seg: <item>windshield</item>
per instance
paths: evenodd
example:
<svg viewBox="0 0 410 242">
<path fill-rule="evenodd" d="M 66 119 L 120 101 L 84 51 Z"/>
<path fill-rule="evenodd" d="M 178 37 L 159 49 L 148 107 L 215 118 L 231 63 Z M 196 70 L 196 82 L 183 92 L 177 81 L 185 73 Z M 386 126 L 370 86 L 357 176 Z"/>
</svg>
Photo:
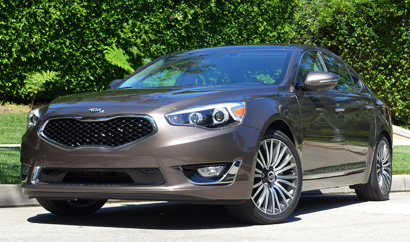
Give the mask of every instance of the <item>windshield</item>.
<svg viewBox="0 0 410 242">
<path fill-rule="evenodd" d="M 235 85 L 239 84 L 254 85 L 277 85 L 282 82 L 287 70 L 292 51 L 286 50 L 226 50 L 228 51 L 208 52 L 192 52 L 180 53 L 160 59 L 134 75 L 117 87 L 120 88 L 130 88 L 172 86 L 198 86 L 221 85 Z"/>
</svg>

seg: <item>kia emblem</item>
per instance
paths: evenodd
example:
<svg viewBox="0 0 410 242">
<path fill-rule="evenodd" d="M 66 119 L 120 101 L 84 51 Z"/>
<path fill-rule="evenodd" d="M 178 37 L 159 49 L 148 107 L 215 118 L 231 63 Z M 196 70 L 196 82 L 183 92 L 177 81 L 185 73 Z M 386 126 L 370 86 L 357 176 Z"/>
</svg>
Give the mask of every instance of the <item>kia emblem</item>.
<svg viewBox="0 0 410 242">
<path fill-rule="evenodd" d="M 104 111 L 104 109 L 102 108 L 90 108 L 89 111 L 91 113 L 103 113 Z"/>
</svg>

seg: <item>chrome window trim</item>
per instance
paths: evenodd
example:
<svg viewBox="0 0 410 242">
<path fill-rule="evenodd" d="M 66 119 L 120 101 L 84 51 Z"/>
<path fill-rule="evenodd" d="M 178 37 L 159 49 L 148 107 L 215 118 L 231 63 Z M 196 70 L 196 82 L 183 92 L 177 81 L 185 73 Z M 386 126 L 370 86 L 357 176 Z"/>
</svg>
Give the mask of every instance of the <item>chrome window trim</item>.
<svg viewBox="0 0 410 242">
<path fill-rule="evenodd" d="M 38 133 L 39 137 L 46 141 L 59 147 L 72 150 L 77 149 L 85 149 L 90 148 L 105 149 L 112 150 L 121 148 L 135 143 L 152 136 L 157 133 L 158 129 L 156 124 L 154 120 L 151 116 L 145 115 L 113 115 L 115 116 L 100 117 L 94 118 L 90 117 L 72 116 L 62 116 L 50 118 L 44 121 L 39 129 Z M 151 124 L 153 128 L 153 132 L 150 134 L 134 141 L 118 146 L 113 147 L 107 146 L 98 145 L 98 146 L 85 145 L 74 147 L 64 145 L 53 140 L 46 136 L 43 131 L 48 122 L 52 120 L 61 119 L 74 119 L 83 122 L 94 122 L 105 121 L 117 118 L 124 118 L 122 117 L 142 118 L 146 118 Z"/>
</svg>

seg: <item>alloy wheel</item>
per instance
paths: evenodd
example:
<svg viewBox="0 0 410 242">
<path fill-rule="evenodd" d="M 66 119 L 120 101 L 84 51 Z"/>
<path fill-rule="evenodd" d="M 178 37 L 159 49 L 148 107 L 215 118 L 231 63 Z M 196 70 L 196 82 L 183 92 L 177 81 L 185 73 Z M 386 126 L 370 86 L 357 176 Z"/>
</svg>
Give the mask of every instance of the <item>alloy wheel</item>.
<svg viewBox="0 0 410 242">
<path fill-rule="evenodd" d="M 381 140 L 378 145 L 377 148 L 376 167 L 377 165 L 377 179 L 380 190 L 383 194 L 385 194 L 389 192 L 391 184 L 392 178 L 391 160 L 390 149 L 389 145 L 387 144 L 385 140 Z"/>
<path fill-rule="evenodd" d="M 290 205 L 295 198 L 298 181 L 297 182 L 298 177 L 295 158 L 288 146 L 283 142 L 274 138 L 269 138 L 261 142 L 258 152 L 257 160 L 254 177 L 254 182 L 251 199 L 257 208 L 262 212 L 269 215 L 276 215 L 285 211 Z"/>
</svg>

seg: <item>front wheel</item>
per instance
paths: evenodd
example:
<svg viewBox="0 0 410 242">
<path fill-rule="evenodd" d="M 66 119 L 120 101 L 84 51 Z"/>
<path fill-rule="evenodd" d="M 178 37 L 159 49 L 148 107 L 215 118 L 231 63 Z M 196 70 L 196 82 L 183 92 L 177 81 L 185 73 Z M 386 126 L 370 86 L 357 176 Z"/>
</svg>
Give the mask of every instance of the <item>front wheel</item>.
<svg viewBox="0 0 410 242">
<path fill-rule="evenodd" d="M 100 209 L 106 202 L 108 200 L 94 200 L 84 199 L 62 200 L 54 200 L 39 198 L 37 200 L 41 206 L 50 212 L 55 214 L 64 215 L 85 215 L 93 213 Z"/>
<path fill-rule="evenodd" d="M 231 205 L 227 206 L 228 211 L 245 221 L 257 224 L 269 224 L 278 223 L 284 220 L 292 214 L 296 207 L 300 198 L 302 182 L 302 173 L 300 160 L 298 154 L 294 145 L 286 135 L 279 131 L 276 131 L 270 134 L 266 134 L 259 146 L 255 169 L 253 187 L 251 197 L 246 203 L 237 205 Z"/>
</svg>

